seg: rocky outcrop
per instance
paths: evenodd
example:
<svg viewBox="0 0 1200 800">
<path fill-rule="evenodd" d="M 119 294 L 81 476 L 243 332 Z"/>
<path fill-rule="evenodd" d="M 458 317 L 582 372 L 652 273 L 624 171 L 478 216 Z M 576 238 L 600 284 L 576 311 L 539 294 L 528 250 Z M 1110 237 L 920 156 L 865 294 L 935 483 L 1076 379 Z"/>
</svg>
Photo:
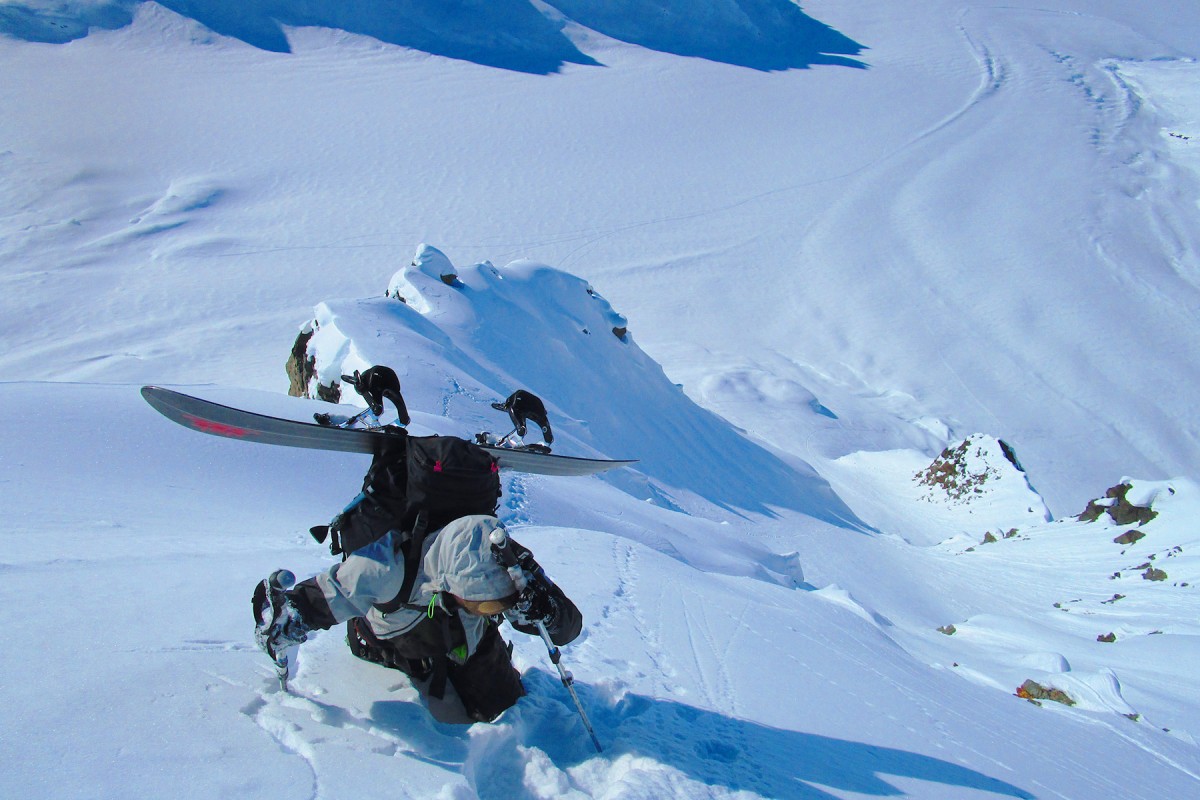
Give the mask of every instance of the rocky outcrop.
<svg viewBox="0 0 1200 800">
<path fill-rule="evenodd" d="M 315 334 L 317 326 L 313 321 L 303 326 L 293 345 L 285 366 L 289 381 L 288 395 L 297 397 L 312 398 L 315 392 L 317 398 L 328 402 L 339 403 L 341 399 L 341 386 L 339 382 L 332 382 L 328 385 L 321 384 L 316 368 L 316 356 L 309 353 L 309 344 Z"/>
<path fill-rule="evenodd" d="M 1064 692 L 1060 690 L 1044 686 L 1032 680 L 1026 680 L 1016 691 L 1016 696 L 1030 701 L 1037 705 L 1041 705 L 1041 701 L 1048 700 L 1070 706 L 1074 706 L 1077 702 Z"/>
<path fill-rule="evenodd" d="M 1032 487 L 1011 446 L 993 436 L 977 433 L 947 447 L 924 469 L 913 475 L 913 482 L 921 492 L 921 500 L 974 515 L 973 523 L 985 528 L 998 524 L 1003 527 L 984 541 L 989 542 L 1015 535 L 1015 530 L 1007 523 L 1021 521 L 1036 523 L 1049 521 L 1052 517 L 1044 501 Z"/>
<path fill-rule="evenodd" d="M 927 468 L 916 475 L 915 480 L 920 485 L 941 490 L 950 500 L 965 500 L 970 498 L 972 494 L 982 494 L 984 484 L 998 475 L 994 469 L 984 464 L 979 468 L 972 468 L 971 461 L 973 442 L 971 438 L 967 438 L 954 447 L 947 447 Z"/>
<path fill-rule="evenodd" d="M 1132 529 L 1119 535 L 1113 539 L 1114 543 L 1122 545 L 1130 545 L 1135 543 L 1145 537 L 1145 533 L 1137 529 Z"/>
<path fill-rule="evenodd" d="M 288 395 L 296 397 L 310 397 L 309 388 L 310 382 L 316 377 L 315 364 L 315 357 L 308 355 L 307 347 L 314 334 L 314 327 L 310 324 L 306 324 L 300 331 L 293 345 L 285 366 L 289 381 Z"/>
<path fill-rule="evenodd" d="M 1122 483 L 1108 489 L 1104 498 L 1097 499 L 1090 501 L 1086 509 L 1077 518 L 1084 522 L 1094 522 L 1106 513 L 1116 525 L 1145 525 L 1156 517 L 1157 513 L 1151 507 L 1135 505 L 1126 498 L 1132 486 L 1128 483 Z"/>
</svg>

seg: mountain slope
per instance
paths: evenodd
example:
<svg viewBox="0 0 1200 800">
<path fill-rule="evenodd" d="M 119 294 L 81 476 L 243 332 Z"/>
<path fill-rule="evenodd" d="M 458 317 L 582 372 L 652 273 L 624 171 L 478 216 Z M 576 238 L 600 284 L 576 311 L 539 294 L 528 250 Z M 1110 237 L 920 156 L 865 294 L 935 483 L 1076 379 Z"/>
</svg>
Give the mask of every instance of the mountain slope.
<svg viewBox="0 0 1200 800">
<path fill-rule="evenodd" d="M 6 510 L 0 601 L 9 610 L 1 661 L 1 795 L 552 797 L 1190 797 L 1200 780 L 1195 649 L 1196 374 L 1197 8 L 1164 2 L 925 3 L 919 7 L 764 0 L 464 4 L 475 16 L 414 0 L 394 19 L 376 3 L 21 1 L 0 3 L 0 169 L 0 502 Z M 334 631 L 304 647 L 296 696 L 281 696 L 249 637 L 248 590 L 275 566 L 310 574 L 333 563 L 305 530 L 328 519 L 360 488 L 362 458 L 244 445 L 172 427 L 137 398 L 140 383 L 176 384 L 209 397 L 310 413 L 316 402 L 288 398 L 284 361 L 300 327 L 315 320 L 319 375 L 386 361 L 400 371 L 419 429 L 466 435 L 499 422 L 484 405 L 522 384 L 545 396 L 561 438 L 555 451 L 639 457 L 642 467 L 608 481 L 507 477 L 502 515 L 584 609 L 587 635 L 564 651 L 607 752 L 593 754 L 537 640 L 516 637 L 529 696 L 495 727 L 434 723 L 403 679 L 352 658 Z M 459 272 L 456 287 L 407 265 L 418 242 L 436 242 Z M 934 481 L 967 436 L 964 495 Z"/>
</svg>

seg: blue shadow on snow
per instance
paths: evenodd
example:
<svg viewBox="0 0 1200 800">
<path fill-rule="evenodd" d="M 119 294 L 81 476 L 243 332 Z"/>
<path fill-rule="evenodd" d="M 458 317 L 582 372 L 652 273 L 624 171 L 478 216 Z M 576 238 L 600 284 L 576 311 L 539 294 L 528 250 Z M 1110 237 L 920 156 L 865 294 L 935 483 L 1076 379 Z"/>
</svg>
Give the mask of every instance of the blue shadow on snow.
<svg viewBox="0 0 1200 800">
<path fill-rule="evenodd" d="M 628 694 L 612 707 L 604 702 L 602 694 L 583 684 L 575 683 L 609 760 L 625 754 L 644 757 L 704 784 L 784 800 L 830 800 L 835 796 L 819 787 L 873 797 L 903 796 L 906 791 L 886 780 L 891 776 L 1029 800 L 1036 796 L 1019 787 L 958 764 L 914 752 L 771 727 L 667 700 Z M 500 720 L 511 727 L 520 745 L 542 749 L 557 767 L 565 770 L 597 756 L 571 702 L 556 677 L 535 668 L 522 677 L 530 694 Z M 469 750 L 466 727 L 431 723 L 418 704 L 382 700 L 372 705 L 372 722 L 400 734 L 413 748 L 409 755 L 446 767 L 467 761 Z M 482 800 L 526 798 L 531 794 L 522 784 L 524 768 L 516 748 L 506 739 L 490 749 L 485 758 L 473 759 L 472 782 Z"/>
<path fill-rule="evenodd" d="M 865 68 L 865 64 L 849 56 L 859 56 L 864 47 L 841 33 L 807 15 L 791 0 L 545 0 L 549 4 L 577 22 L 612 38 L 671 54 L 694 57 L 767 71 L 807 68 L 814 65 L 834 65 Z"/>
<path fill-rule="evenodd" d="M 562 31 L 566 21 L 548 17 L 527 0 L 356 0 L 156 0 L 159 4 L 216 32 L 270 52 L 291 52 L 285 28 L 313 26 L 338 29 L 428 53 L 530 74 L 550 74 L 568 63 L 596 65 L 596 61 L 581 52 Z M 651 49 L 765 70 L 780 70 L 824 64 L 863 67 L 855 58 L 864 48 L 837 31 L 807 16 L 790 0 L 549 0 L 548 4 L 567 18 L 611 37 Z M 0 33 L 31 41 L 61 44 L 87 35 L 90 28 L 116 29 L 130 25 L 137 7 L 151 0 L 103 0 L 86 4 L 6 3 L 0 6 Z"/>
<path fill-rule="evenodd" d="M 564 63 L 595 64 L 594 60 L 581 53 L 562 32 L 561 24 L 551 21 L 525 0 L 463 0 L 453 4 L 441 0 L 213 0 L 155 0 L 160 5 L 180 15 L 195 20 L 216 33 L 237 39 L 262 50 L 284 53 L 292 52 L 284 27 L 324 27 L 369 36 L 380 41 L 433 54 L 525 73 L 546 74 L 557 71 Z M 114 30 L 129 25 L 137 8 L 146 0 L 109 0 L 82 7 L 42 7 L 20 3 L 0 5 L 0 32 L 31 41 L 61 43 L 87 36 L 90 27 Z"/>
</svg>

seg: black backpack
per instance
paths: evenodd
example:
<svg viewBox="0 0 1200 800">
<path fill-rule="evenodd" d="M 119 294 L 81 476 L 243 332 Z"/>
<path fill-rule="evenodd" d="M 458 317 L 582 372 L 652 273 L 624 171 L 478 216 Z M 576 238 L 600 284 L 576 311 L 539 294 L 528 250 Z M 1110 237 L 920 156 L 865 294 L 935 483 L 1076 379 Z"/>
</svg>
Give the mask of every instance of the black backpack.
<svg viewBox="0 0 1200 800">
<path fill-rule="evenodd" d="M 361 493 L 328 525 L 312 529 L 314 537 L 323 542 L 328 533 L 332 554 L 345 556 L 376 541 L 392 531 L 401 532 L 400 543 L 416 556 L 427 533 L 438 529 L 458 518 L 471 515 L 495 515 L 501 492 L 497 462 L 489 453 L 471 442 L 452 436 L 415 437 L 399 432 L 377 452 L 365 477 Z"/>
</svg>

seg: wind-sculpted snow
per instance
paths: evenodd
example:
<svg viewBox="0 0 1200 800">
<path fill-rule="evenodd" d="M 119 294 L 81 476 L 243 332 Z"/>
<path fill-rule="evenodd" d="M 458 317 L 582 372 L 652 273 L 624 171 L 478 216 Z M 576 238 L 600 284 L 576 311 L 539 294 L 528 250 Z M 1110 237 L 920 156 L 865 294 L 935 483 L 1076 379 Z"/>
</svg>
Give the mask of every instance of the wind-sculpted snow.
<svg viewBox="0 0 1200 800">
<path fill-rule="evenodd" d="M 597 64 L 591 57 L 581 53 L 563 31 L 563 20 L 543 14 L 530 0 L 403 0 L 154 0 L 157 4 L 200 23 L 210 30 L 267 51 L 291 53 L 288 27 L 324 27 L 365 35 L 387 43 L 490 66 L 530 73 L 552 73 L 567 63 Z M 559 0 L 548 5 L 566 17 L 612 37 L 669 53 L 694 56 L 761 69 L 788 69 L 820 64 L 862 65 L 846 55 L 858 55 L 862 46 L 806 15 L 790 0 L 672 0 L 667 4 L 645 0 Z M 150 0 L 74 0 L 70 2 L 28 0 L 0 5 L 0 32 L 37 42 L 62 43 L 86 36 L 91 28 L 114 29 L 130 25 L 138 8 Z"/>
<path fill-rule="evenodd" d="M 358 301 L 331 301 L 318 307 L 309 353 L 316 358 L 317 383 L 340 382 L 340 375 L 378 363 L 390 366 L 399 373 L 409 408 L 440 414 L 470 428 L 504 434 L 507 421 L 488 406 L 520 387 L 533 392 L 546 401 L 556 433 L 555 449 L 561 453 L 639 459 L 636 469 L 651 482 L 626 473 L 608 479 L 640 497 L 658 497 L 668 504 L 695 507 L 690 495 L 726 509 L 771 514 L 773 508 L 795 509 L 834 525 L 866 529 L 817 474 L 800 460 L 788 460 L 745 437 L 725 420 L 693 403 L 637 344 L 628 321 L 583 279 L 542 264 L 522 260 L 499 269 L 487 262 L 456 270 L 438 250 L 422 245 L 414 264 L 394 276 L 384 297 Z"/>
</svg>

